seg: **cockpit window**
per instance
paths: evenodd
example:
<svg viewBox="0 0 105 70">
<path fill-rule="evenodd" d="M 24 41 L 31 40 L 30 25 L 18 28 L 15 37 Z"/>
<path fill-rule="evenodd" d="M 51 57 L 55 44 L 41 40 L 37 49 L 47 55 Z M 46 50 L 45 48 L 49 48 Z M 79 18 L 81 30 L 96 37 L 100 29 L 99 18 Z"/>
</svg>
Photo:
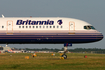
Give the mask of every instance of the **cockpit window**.
<svg viewBox="0 0 105 70">
<path fill-rule="evenodd" d="M 84 25 L 84 29 L 87 29 L 86 25 L 85 27 Z"/>
<path fill-rule="evenodd" d="M 91 30 L 89 29 L 94 29 L 94 30 L 96 29 L 92 26 L 84 26 L 84 29 Z"/>
<path fill-rule="evenodd" d="M 93 29 L 96 29 L 92 26 L 89 26 Z"/>
</svg>

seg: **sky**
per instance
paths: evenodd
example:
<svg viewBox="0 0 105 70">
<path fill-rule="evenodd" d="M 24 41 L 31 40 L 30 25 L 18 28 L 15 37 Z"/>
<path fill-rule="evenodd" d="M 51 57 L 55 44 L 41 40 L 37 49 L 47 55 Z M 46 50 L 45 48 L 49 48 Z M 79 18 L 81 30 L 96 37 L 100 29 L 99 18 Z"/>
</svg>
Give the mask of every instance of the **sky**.
<svg viewBox="0 0 105 70">
<path fill-rule="evenodd" d="M 102 33 L 105 37 L 105 30 L 104 32 L 105 28 L 105 0 L 0 0 L 0 15 L 2 15 L 2 14 L 6 17 L 31 17 L 29 16 L 36 17 L 63 17 L 74 18 L 78 19 L 83 20 L 93 25 L 98 31 L 102 32 Z M 10 44 L 7 46 L 18 48 L 56 48 L 60 49 L 63 48 L 63 44 Z M 98 42 L 82 44 L 73 44 L 73 46 L 71 47 L 69 47 L 69 49 L 80 48 L 98 48 L 105 49 L 105 39 L 102 40 Z M 5 44 L 0 44 L 1 46 L 5 46 Z"/>
</svg>

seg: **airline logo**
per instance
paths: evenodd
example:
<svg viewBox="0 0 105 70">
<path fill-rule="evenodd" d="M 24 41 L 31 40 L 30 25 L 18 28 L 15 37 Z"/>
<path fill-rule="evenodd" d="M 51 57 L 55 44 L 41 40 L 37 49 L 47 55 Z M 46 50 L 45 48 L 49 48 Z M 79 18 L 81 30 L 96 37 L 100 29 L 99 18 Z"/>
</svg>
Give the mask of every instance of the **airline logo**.
<svg viewBox="0 0 105 70">
<path fill-rule="evenodd" d="M 54 21 L 46 20 L 48 21 L 35 21 L 27 20 L 25 21 L 21 20 L 17 20 L 16 25 L 53 25 L 54 23 Z M 63 23 L 62 20 L 58 20 L 57 23 L 60 25 Z"/>
<path fill-rule="evenodd" d="M 57 23 L 60 25 L 63 23 L 62 20 L 58 20 Z"/>
</svg>

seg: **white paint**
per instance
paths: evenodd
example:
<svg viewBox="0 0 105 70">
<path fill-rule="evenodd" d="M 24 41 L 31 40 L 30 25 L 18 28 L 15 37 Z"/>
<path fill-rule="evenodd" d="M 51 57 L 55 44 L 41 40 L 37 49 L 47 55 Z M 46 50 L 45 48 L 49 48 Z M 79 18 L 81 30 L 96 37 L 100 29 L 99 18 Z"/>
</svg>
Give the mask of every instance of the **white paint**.
<svg viewBox="0 0 105 70">
<path fill-rule="evenodd" d="M 92 32 L 90 31 L 95 32 L 97 31 L 95 30 L 88 30 L 84 29 L 84 26 L 88 25 L 92 25 L 84 21 L 76 19 L 70 18 L 64 18 L 60 17 L 62 18 L 54 17 L 50 17 L 36 18 L 37 17 L 30 18 L 22 17 L 18 18 L 20 17 L 16 18 L 18 17 L 13 18 L 10 17 L 6 18 L 0 18 L 0 30 L 1 32 L 0 33 L 4 32 L 5 34 L 7 30 L 7 33 L 27 33 L 25 32 L 30 33 L 34 33 L 32 32 L 38 33 L 42 33 L 40 32 L 44 33 L 48 33 L 47 32 L 51 33 L 52 32 L 53 33 L 54 32 L 61 33 L 62 33 L 63 30 L 66 34 L 67 33 L 71 31 L 72 33 L 72 31 L 75 32 L 79 31 L 86 32 Z M 17 20 L 21 20 L 26 21 L 26 20 L 37 21 L 48 21 L 46 20 L 54 21 L 54 25 L 21 25 L 16 25 Z M 63 22 L 60 26 L 57 22 L 58 20 L 62 20 Z M 26 26 L 29 26 L 27 27 L 31 26 L 31 28 L 26 28 Z M 24 26 L 24 28 L 19 28 L 19 26 L 23 27 Z M 36 26 L 38 26 L 38 27 L 37 29 Z M 4 26 L 4 28 L 1 27 Z M 40 26 L 42 27 L 40 28 L 39 29 Z M 48 28 L 45 27 L 49 26 L 48 27 Z M 52 27 L 55 26 L 55 28 Z M 59 26 L 59 28 L 56 27 Z M 32 27 L 34 26 L 35 28 Z M 51 26 L 52 28 L 49 27 Z M 62 25 L 62 29 L 61 27 Z M 53 30 L 53 32 L 51 31 Z"/>
</svg>

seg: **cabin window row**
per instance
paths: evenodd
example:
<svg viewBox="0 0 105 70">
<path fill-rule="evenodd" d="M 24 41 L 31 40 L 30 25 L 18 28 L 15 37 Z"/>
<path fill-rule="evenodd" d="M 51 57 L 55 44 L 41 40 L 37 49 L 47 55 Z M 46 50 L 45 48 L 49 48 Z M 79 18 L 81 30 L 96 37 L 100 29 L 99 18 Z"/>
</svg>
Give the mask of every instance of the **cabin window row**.
<svg viewBox="0 0 105 70">
<path fill-rule="evenodd" d="M 63 26 L 19 26 L 19 28 L 63 28 Z"/>
</svg>

